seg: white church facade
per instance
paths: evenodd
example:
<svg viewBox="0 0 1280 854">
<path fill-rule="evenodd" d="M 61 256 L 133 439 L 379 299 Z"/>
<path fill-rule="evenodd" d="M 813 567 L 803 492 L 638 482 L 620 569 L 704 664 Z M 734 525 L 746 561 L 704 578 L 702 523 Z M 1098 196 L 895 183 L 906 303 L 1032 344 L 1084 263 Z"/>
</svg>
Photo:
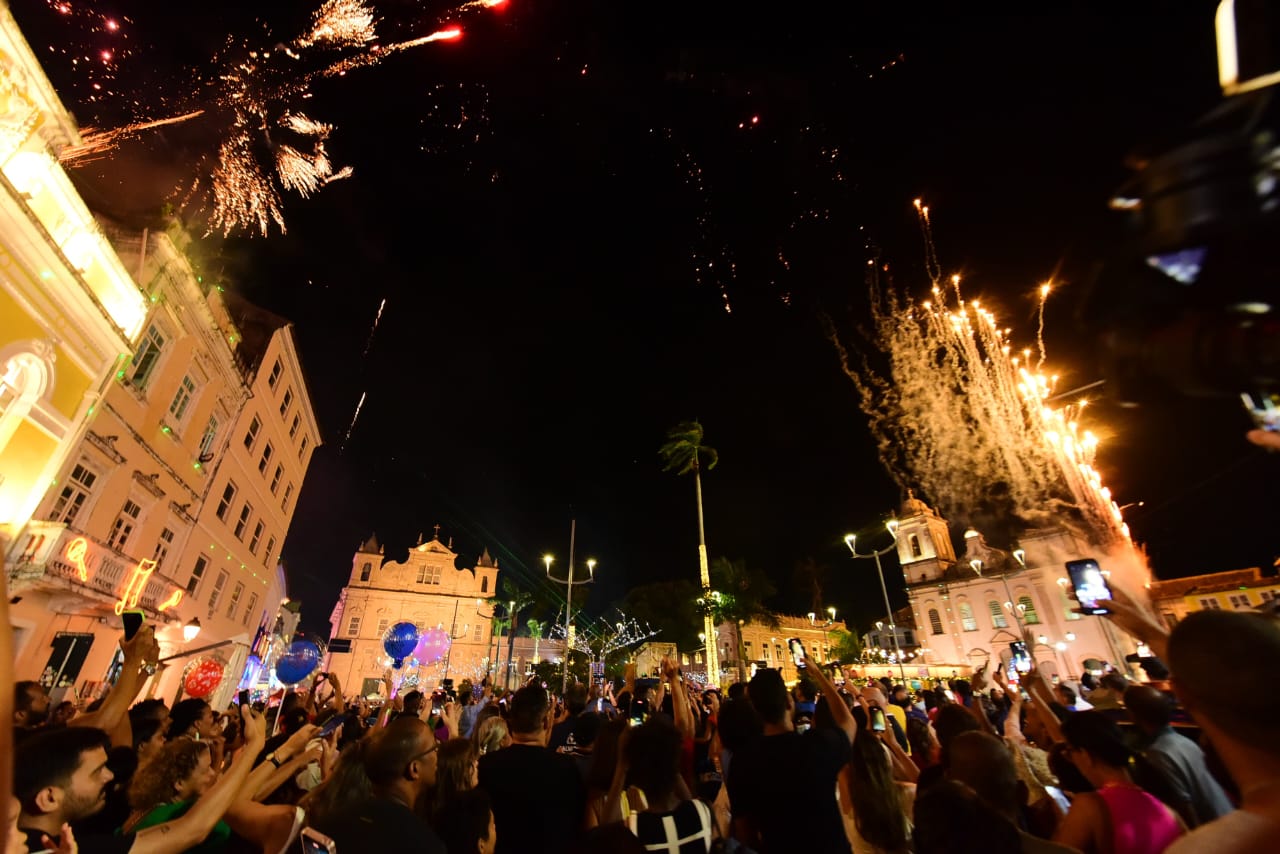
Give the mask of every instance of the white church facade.
<svg viewBox="0 0 1280 854">
<path fill-rule="evenodd" d="M 1010 643 L 1021 639 L 1021 628 L 1030 629 L 1035 642 L 1029 650 L 1039 669 L 1064 679 L 1078 680 L 1085 671 L 1100 671 L 1110 666 L 1128 673 L 1125 656 L 1135 651 L 1135 642 L 1103 618 L 1075 614 L 1064 562 L 1097 554 L 1088 544 L 1064 528 L 1032 529 L 1021 535 L 1020 548 L 1010 553 L 988 546 L 980 533 L 970 528 L 964 535 L 965 554 L 956 556 L 947 521 L 921 500 L 910 495 L 900 510 L 896 534 L 897 548 L 923 659 L 916 664 L 920 675 L 965 675 L 985 663 L 1007 665 L 1012 655 Z"/>
</svg>

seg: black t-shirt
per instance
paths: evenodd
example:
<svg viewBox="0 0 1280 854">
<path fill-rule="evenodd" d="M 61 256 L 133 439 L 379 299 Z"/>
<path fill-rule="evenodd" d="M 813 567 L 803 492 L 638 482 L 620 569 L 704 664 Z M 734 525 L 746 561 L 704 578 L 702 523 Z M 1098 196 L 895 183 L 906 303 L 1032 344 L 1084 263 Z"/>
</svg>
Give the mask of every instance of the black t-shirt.
<svg viewBox="0 0 1280 854">
<path fill-rule="evenodd" d="M 569 716 L 563 721 L 554 725 L 549 736 L 548 747 L 552 750 L 558 750 L 566 744 L 570 735 L 573 733 L 576 725 L 576 716 Z"/>
<path fill-rule="evenodd" d="M 580 832 L 585 812 L 586 796 L 583 780 L 573 759 L 541 746 L 516 744 L 479 757 L 479 784 L 491 798 L 498 839 L 497 854 L 512 852 L 563 852 L 570 848 Z"/>
<path fill-rule="evenodd" d="M 372 798 L 342 813 L 333 820 L 317 828 L 334 841 L 339 854 L 355 854 L 359 852 L 388 852 L 412 850 L 421 854 L 447 854 L 444 844 L 425 821 L 402 803 L 389 799 Z"/>
<path fill-rule="evenodd" d="M 132 847 L 136 838 L 135 834 L 96 834 L 83 837 L 75 836 L 80 854 L 126 854 Z M 42 836 L 46 835 L 44 831 L 20 828 L 20 832 L 26 833 L 28 850 L 33 852 L 47 850 L 42 840 Z M 55 848 L 60 842 L 60 836 L 48 834 Z"/>
<path fill-rule="evenodd" d="M 851 852 L 836 797 L 836 778 L 850 757 L 851 745 L 843 730 L 824 728 L 803 734 L 793 733 L 758 737 L 735 752 L 727 781 L 733 816 L 750 819 L 759 831 L 762 851 L 773 853 L 792 851 L 801 844 L 806 852 Z"/>
</svg>

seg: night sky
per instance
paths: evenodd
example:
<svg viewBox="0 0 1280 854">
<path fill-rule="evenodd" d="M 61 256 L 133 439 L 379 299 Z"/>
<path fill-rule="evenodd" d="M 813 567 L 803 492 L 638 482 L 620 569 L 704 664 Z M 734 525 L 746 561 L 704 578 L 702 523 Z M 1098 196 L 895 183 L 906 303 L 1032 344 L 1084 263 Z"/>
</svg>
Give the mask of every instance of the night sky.
<svg viewBox="0 0 1280 854">
<path fill-rule="evenodd" d="M 636 583 L 697 575 L 693 482 L 663 473 L 656 451 L 671 424 L 698 417 L 722 461 L 704 480 L 709 551 L 767 569 L 781 590 L 775 605 L 795 613 L 808 610 L 808 594 L 792 584 L 794 564 L 808 557 L 830 567 L 827 599 L 864 626 L 877 615 L 878 586 L 867 565 L 850 565 L 843 534 L 872 530 L 902 498 L 877 459 L 851 383 L 842 374 L 820 319 L 851 333 L 867 316 L 864 271 L 870 243 L 880 248 L 902 287 L 927 288 L 912 199 L 921 195 L 932 208 L 941 263 L 1030 340 L 1036 285 L 1052 276 L 1061 286 L 1049 306 L 1048 353 L 1068 388 L 1098 379 L 1091 329 L 1076 324 L 1075 305 L 1117 235 L 1105 201 L 1126 176 L 1126 154 L 1178 134 L 1218 102 L 1210 2 L 1132 5 L 1123 13 L 1064 8 L 999 16 L 919 4 L 862 4 L 833 18 L 826 5 L 512 0 L 502 9 L 458 14 L 398 0 L 375 5 L 385 27 L 418 34 L 460 20 L 464 38 L 398 54 L 377 67 L 316 84 L 307 112 L 337 125 L 328 151 L 356 174 L 307 200 L 286 197 L 287 236 L 208 241 L 205 262 L 246 297 L 294 321 L 325 443 L 314 459 L 284 551 L 291 588 L 312 628 L 325 625 L 357 544 L 374 530 L 394 558 L 435 525 L 470 560 L 484 547 L 526 585 L 539 577 L 543 552 L 567 559 L 570 518 L 577 518 L 577 556 L 600 561 L 588 609 L 600 612 Z M 1175 401 L 1133 412 L 1103 403 L 1092 413 L 1105 439 L 1099 465 L 1121 503 L 1145 501 L 1127 514 L 1161 577 L 1272 564 L 1267 482 L 1277 461 L 1243 442 L 1247 416 L 1228 401 Z M 288 1 L 243 8 L 122 2 L 101 11 L 129 18 L 135 53 L 122 64 L 118 88 L 162 89 L 234 34 L 297 33 L 314 6 Z M 42 0 L 13 0 L 14 12 L 80 122 L 122 120 L 110 98 L 89 104 L 83 74 L 46 48 L 74 36 Z M 125 165 L 100 160 L 81 178 L 100 181 Z M 157 133 L 156 147 L 197 145 L 178 131 Z M 344 449 L 339 450 L 361 393 L 368 399 Z M 387 306 L 370 344 L 369 332 L 382 299 Z"/>
</svg>

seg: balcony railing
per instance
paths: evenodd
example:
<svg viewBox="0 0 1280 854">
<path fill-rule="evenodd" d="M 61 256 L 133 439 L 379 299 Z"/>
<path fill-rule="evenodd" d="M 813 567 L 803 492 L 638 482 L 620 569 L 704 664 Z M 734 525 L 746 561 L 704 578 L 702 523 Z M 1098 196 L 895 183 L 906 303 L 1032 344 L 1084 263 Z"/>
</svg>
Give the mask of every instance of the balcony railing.
<svg viewBox="0 0 1280 854">
<path fill-rule="evenodd" d="M 32 520 L 11 552 L 9 566 L 9 580 L 12 593 L 23 589 L 55 587 L 79 593 L 104 604 L 125 602 L 129 607 L 138 607 L 156 614 L 175 604 L 174 595 L 183 589 L 177 582 L 154 569 L 147 573 L 147 562 L 136 560 L 115 550 L 102 541 L 60 523 Z M 134 587 L 143 577 L 142 589 L 139 593 Z M 136 606 L 132 603 L 135 591 L 137 595 Z"/>
</svg>

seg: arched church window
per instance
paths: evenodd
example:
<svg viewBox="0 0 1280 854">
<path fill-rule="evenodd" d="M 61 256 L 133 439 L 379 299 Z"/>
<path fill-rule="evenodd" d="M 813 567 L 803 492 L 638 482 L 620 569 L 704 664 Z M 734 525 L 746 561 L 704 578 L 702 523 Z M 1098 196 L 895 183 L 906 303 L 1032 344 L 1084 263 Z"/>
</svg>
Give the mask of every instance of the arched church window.
<svg viewBox="0 0 1280 854">
<path fill-rule="evenodd" d="M 940 616 L 937 609 L 929 609 L 928 614 L 933 635 L 942 635 L 944 632 Z"/>
<path fill-rule="evenodd" d="M 978 630 L 978 625 L 972 607 L 968 602 L 963 601 L 959 603 L 959 609 L 963 630 L 967 632 Z"/>
<path fill-rule="evenodd" d="M 918 535 L 912 534 L 909 539 L 911 554 L 912 558 L 918 558 L 922 556 L 922 549 Z"/>
<path fill-rule="evenodd" d="M 369 581 L 371 576 L 371 562 L 366 562 L 362 564 L 360 576 L 360 581 L 365 582 Z"/>
<path fill-rule="evenodd" d="M 1001 605 L 998 601 L 993 600 L 989 602 L 989 607 L 991 614 L 994 628 L 1008 628 L 1008 623 Z"/>
<path fill-rule="evenodd" d="M 1022 595 L 1018 601 L 1018 605 L 1023 614 L 1025 624 L 1038 624 L 1040 621 L 1035 606 L 1031 597 L 1027 595 Z"/>
<path fill-rule="evenodd" d="M 484 593 L 488 592 L 488 580 L 487 576 L 481 578 L 481 583 L 480 592 Z"/>
</svg>

